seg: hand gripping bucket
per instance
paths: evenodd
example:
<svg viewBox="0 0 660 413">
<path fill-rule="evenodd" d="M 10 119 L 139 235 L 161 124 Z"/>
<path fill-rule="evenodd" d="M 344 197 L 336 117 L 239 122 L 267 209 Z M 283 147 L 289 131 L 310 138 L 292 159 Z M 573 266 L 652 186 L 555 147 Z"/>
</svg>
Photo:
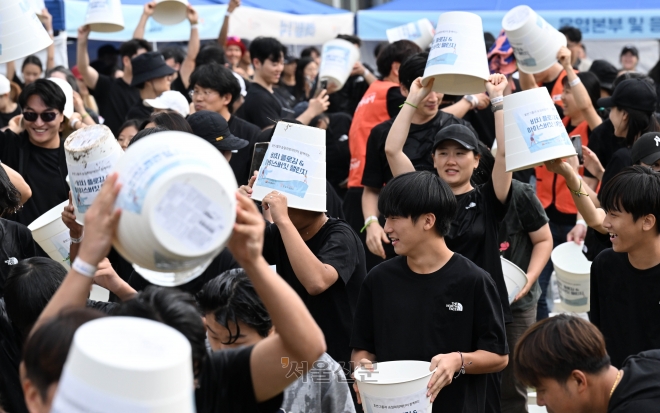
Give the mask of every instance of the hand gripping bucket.
<svg viewBox="0 0 660 413">
<path fill-rule="evenodd" d="M 78 223 L 84 226 L 84 214 L 89 208 L 99 192 L 104 181 L 119 159 L 123 154 L 121 147 L 108 127 L 101 125 L 92 125 L 73 132 L 66 140 L 64 146 L 75 216 Z"/>
<path fill-rule="evenodd" d="M 338 90 L 341 89 L 349 77 L 353 67 L 360 57 L 360 53 L 357 47 L 353 44 L 343 39 L 334 39 L 327 42 L 323 45 L 319 75 L 320 80 L 325 80 L 335 85 Z"/>
<path fill-rule="evenodd" d="M 551 254 L 551 258 L 555 271 L 558 287 L 559 295 L 564 308 L 573 312 L 586 312 L 590 310 L 589 298 L 590 294 L 590 272 L 591 262 L 586 258 L 582 252 L 582 246 L 571 242 L 566 242 L 556 247 Z"/>
<path fill-rule="evenodd" d="M 122 11 L 121 0 L 89 0 L 85 18 L 85 24 L 90 26 L 91 31 L 98 32 L 116 32 L 124 30 L 124 20 Z"/>
<path fill-rule="evenodd" d="M 435 31 L 433 25 L 428 19 L 424 18 L 407 24 L 386 30 L 386 34 L 389 42 L 393 43 L 400 40 L 408 40 L 417 44 L 420 48 L 425 49 L 432 43 Z"/>
<path fill-rule="evenodd" d="M 155 21 L 163 25 L 173 25 L 183 22 L 187 17 L 187 12 L 188 0 L 157 0 L 157 3 L 154 12 L 152 16 Z"/>
<path fill-rule="evenodd" d="M 28 0 L 2 0 L 0 3 L 0 63 L 3 63 L 16 60 L 40 51 L 51 45 L 53 41 L 39 20 Z"/>
<path fill-rule="evenodd" d="M 489 70 L 481 17 L 473 13 L 461 12 L 450 12 L 440 15 L 423 77 L 424 85 L 431 78 L 435 78 L 433 91 L 446 94 L 459 95 L 482 93 L 486 90 L 485 83 L 490 74 Z"/>
<path fill-rule="evenodd" d="M 508 40 L 513 49 L 519 69 L 524 72 L 533 74 L 543 72 L 557 62 L 557 54 L 561 47 L 567 44 L 566 37 L 548 23 L 528 6 L 522 5 L 510 10 L 504 17 L 502 21 L 502 26 L 506 32 Z"/>
<path fill-rule="evenodd" d="M 426 397 L 427 386 L 433 372 L 429 370 L 431 364 L 429 362 L 404 360 L 406 361 L 395 361 L 374 363 L 373 371 L 360 367 L 356 368 L 354 375 L 362 401 L 362 405 L 366 412 L 376 413 L 395 412 L 406 412 L 431 413 L 432 409 L 430 397 Z"/>
<path fill-rule="evenodd" d="M 501 256 L 501 261 L 504 278 L 507 289 L 509 303 L 511 304 L 520 291 L 524 288 L 528 281 L 525 272 L 512 262 L 502 257 Z"/>
<path fill-rule="evenodd" d="M 49 210 L 30 224 L 29 223 L 28 228 L 32 233 L 33 240 L 55 261 L 60 263 L 68 270 L 70 267 L 69 253 L 70 249 L 70 241 L 69 230 L 62 220 L 61 215 L 63 208 L 69 204 L 67 200 Z"/>
<path fill-rule="evenodd" d="M 504 97 L 504 114 L 506 161 L 506 172 L 512 172 L 532 168 L 550 160 L 569 157 L 577 155 L 560 117 L 546 88 L 540 87 L 509 95 Z"/>
</svg>

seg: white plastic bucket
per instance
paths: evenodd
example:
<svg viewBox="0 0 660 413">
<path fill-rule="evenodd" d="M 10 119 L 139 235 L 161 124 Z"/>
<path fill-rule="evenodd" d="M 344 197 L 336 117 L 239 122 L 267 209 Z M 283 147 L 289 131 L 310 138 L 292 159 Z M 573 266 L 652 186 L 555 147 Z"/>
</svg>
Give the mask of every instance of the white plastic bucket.
<svg viewBox="0 0 660 413">
<path fill-rule="evenodd" d="M 76 131 L 69 135 L 64 144 L 67 167 L 76 220 L 79 224 L 84 225 L 84 215 L 98 194 L 104 181 L 124 152 L 108 127 L 103 125 L 92 125 Z"/>
<path fill-rule="evenodd" d="M 62 90 L 66 98 L 63 113 L 64 116 L 70 119 L 74 112 L 73 89 L 67 81 L 63 79 L 54 77 L 50 77 L 49 80 L 57 84 Z"/>
<path fill-rule="evenodd" d="M 376 413 L 393 412 L 406 412 L 431 413 L 432 409 L 430 397 L 426 397 L 427 385 L 433 373 L 430 369 L 430 362 L 406 360 L 404 361 L 395 361 L 374 363 L 373 372 L 361 367 L 356 368 L 354 375 L 360 394 L 362 405 L 366 412 Z"/>
<path fill-rule="evenodd" d="M 70 267 L 69 253 L 70 249 L 70 241 L 69 230 L 62 220 L 61 215 L 64 207 L 68 205 L 68 200 L 52 208 L 27 226 L 32 233 L 32 237 L 49 256 L 49 257 L 63 265 L 68 270 Z"/>
<path fill-rule="evenodd" d="M 253 188 L 252 199 L 258 201 L 267 202 L 266 195 L 273 191 L 279 191 L 287 196 L 288 207 L 311 211 L 326 212 L 326 194 L 325 131 L 321 129 L 307 126 L 282 122 L 278 122 L 272 139 L 266 153 Z"/>
<path fill-rule="evenodd" d="M 44 0 L 27 0 L 30 5 L 34 13 L 38 15 L 41 15 L 44 8 L 46 8 Z"/>
<path fill-rule="evenodd" d="M 504 278 L 507 289 L 509 303 L 511 304 L 520 291 L 524 288 L 528 281 L 525 272 L 512 262 L 502 257 L 501 256 L 501 261 Z"/>
<path fill-rule="evenodd" d="M 85 18 L 85 24 L 90 26 L 91 31 L 98 32 L 116 32 L 124 30 L 124 21 L 121 4 L 121 0 L 89 0 Z"/>
<path fill-rule="evenodd" d="M 527 169 L 543 164 L 543 162 L 555 159 L 577 156 L 574 147 L 558 114 L 553 101 L 546 88 L 540 87 L 509 95 L 504 97 L 505 146 L 506 152 L 506 170 L 509 172 Z"/>
<path fill-rule="evenodd" d="M 519 69 L 524 72 L 533 74 L 543 72 L 557 62 L 557 54 L 561 46 L 566 46 L 567 41 L 565 36 L 549 24 L 527 5 L 520 5 L 507 12 L 502 21 L 502 26 L 513 49 Z"/>
<path fill-rule="evenodd" d="M 166 287 L 176 287 L 191 281 L 204 273 L 213 260 L 212 259 L 190 270 L 178 272 L 159 272 L 146 269 L 134 264 L 133 265 L 134 270 L 141 276 L 148 281 L 153 284 Z"/>
<path fill-rule="evenodd" d="M 137 317 L 107 317 L 87 322 L 79 327 L 74 336 L 53 403 L 51 413 L 86 413 L 92 411 L 99 413 L 133 412 L 154 413 L 191 413 L 195 411 L 192 353 L 189 341 L 178 331 L 162 323 Z"/>
<path fill-rule="evenodd" d="M 435 31 L 433 25 L 430 20 L 425 18 L 420 20 L 386 30 L 386 34 L 389 42 L 393 43 L 400 40 L 408 40 L 417 44 L 420 48 L 425 49 L 432 43 Z"/>
<path fill-rule="evenodd" d="M 433 91 L 453 95 L 460 95 L 480 93 L 486 91 L 485 82 L 490 75 L 481 17 L 475 14 L 466 12 L 448 12 L 440 15 L 423 77 L 424 85 L 431 78 L 435 78 Z"/>
<path fill-rule="evenodd" d="M 28 0 L 2 0 L 0 7 L 0 63 L 3 63 L 16 60 L 40 51 L 51 45 L 53 41 L 39 20 Z"/>
<path fill-rule="evenodd" d="M 569 311 L 577 313 L 590 311 L 590 272 L 591 262 L 586 258 L 582 252 L 582 246 L 571 242 L 566 242 L 556 247 L 551 254 L 551 258 L 555 271 L 560 299 L 564 307 Z"/>
<path fill-rule="evenodd" d="M 115 165 L 122 186 L 116 205 L 123 210 L 113 244 L 116 250 L 130 262 L 149 270 L 167 273 L 189 271 L 214 258 L 224 247 L 231 234 L 235 220 L 237 184 L 231 168 L 219 150 L 202 138 L 183 132 L 168 131 L 153 134 L 140 140 L 130 147 Z"/>
<path fill-rule="evenodd" d="M 334 39 L 327 42 L 323 45 L 319 75 L 320 81 L 324 80 L 334 84 L 340 90 L 347 80 L 355 64 L 360 59 L 360 54 L 359 50 L 355 45 L 348 41 L 343 39 Z"/>
<path fill-rule="evenodd" d="M 152 16 L 154 20 L 163 25 L 172 25 L 180 23 L 187 18 L 187 12 L 188 0 L 158 0 Z"/>
</svg>

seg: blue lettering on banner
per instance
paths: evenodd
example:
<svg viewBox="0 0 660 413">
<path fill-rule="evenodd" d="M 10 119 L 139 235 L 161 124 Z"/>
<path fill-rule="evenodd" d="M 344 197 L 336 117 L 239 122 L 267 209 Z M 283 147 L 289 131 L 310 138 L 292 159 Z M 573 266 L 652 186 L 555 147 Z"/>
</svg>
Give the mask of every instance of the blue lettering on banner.
<svg viewBox="0 0 660 413">
<path fill-rule="evenodd" d="M 635 38 L 644 37 L 644 35 L 655 38 L 660 31 L 660 11 L 656 16 L 629 16 L 625 18 L 617 17 L 560 17 L 558 27 L 567 26 L 573 26 L 579 28 L 587 38 L 610 38 L 617 37 L 626 38 L 627 36 Z"/>
<path fill-rule="evenodd" d="M 315 24 L 307 22 L 298 22 L 281 20 L 280 25 L 280 37 L 293 37 L 297 38 L 314 37 L 315 35 Z"/>
</svg>

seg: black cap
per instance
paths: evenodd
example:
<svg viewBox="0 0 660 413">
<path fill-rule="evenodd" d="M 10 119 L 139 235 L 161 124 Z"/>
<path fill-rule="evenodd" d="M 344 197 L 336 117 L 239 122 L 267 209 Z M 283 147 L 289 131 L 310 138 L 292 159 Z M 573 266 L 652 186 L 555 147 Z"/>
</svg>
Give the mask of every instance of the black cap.
<svg viewBox="0 0 660 413">
<path fill-rule="evenodd" d="M 460 124 L 454 124 L 443 128 L 435 134 L 433 145 L 433 152 L 439 144 L 447 140 L 452 140 L 457 142 L 467 149 L 470 150 L 477 150 L 478 146 L 478 140 L 474 133 L 467 126 Z"/>
<path fill-rule="evenodd" d="M 617 68 L 606 60 L 594 60 L 589 70 L 592 73 L 596 75 L 599 81 L 601 88 L 605 89 L 612 90 L 612 85 L 618 74 Z"/>
<path fill-rule="evenodd" d="M 222 116 L 215 112 L 204 110 L 190 115 L 186 119 L 191 127 L 194 134 L 206 140 L 214 145 L 219 151 L 235 151 L 246 147 L 249 143 L 248 141 L 237 137 L 232 134 L 230 130 L 227 122 Z"/>
<path fill-rule="evenodd" d="M 131 86 L 135 86 L 150 80 L 159 78 L 173 74 L 175 70 L 166 64 L 166 63 L 161 53 L 155 52 L 148 52 L 139 55 L 131 59 L 131 63 L 133 76 L 131 83 Z"/>
<path fill-rule="evenodd" d="M 621 52 L 621 56 L 622 55 L 629 52 L 633 54 L 634 56 L 639 57 L 639 53 L 637 47 L 633 45 L 628 45 L 624 46 Z"/>
<path fill-rule="evenodd" d="M 644 112 L 652 113 L 656 107 L 657 96 L 655 88 L 645 80 L 638 78 L 631 78 L 623 81 L 617 85 L 611 97 L 602 98 L 597 101 L 597 106 L 606 108 L 613 107 L 619 107 L 638 110 Z"/>
<path fill-rule="evenodd" d="M 633 164 L 638 164 L 642 162 L 646 165 L 653 165 L 656 161 L 660 160 L 660 133 L 656 132 L 649 132 L 644 134 L 639 138 L 635 142 L 632 147 L 631 154 Z"/>
</svg>

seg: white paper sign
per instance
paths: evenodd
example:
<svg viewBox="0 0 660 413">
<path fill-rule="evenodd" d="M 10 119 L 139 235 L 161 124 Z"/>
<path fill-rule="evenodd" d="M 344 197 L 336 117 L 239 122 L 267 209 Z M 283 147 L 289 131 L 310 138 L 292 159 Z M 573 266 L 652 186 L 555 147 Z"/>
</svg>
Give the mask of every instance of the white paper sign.
<svg viewBox="0 0 660 413">
<path fill-rule="evenodd" d="M 451 24 L 444 24 L 438 27 L 434 36 L 426 67 L 437 65 L 454 65 L 459 56 L 464 45 L 461 33 L 470 29 L 461 25 Z"/>
<path fill-rule="evenodd" d="M 361 396 L 366 413 L 426 413 L 430 400 L 426 395 L 427 390 L 423 389 L 416 393 L 407 396 L 387 398 L 383 397 L 375 397 L 361 392 Z"/>
<path fill-rule="evenodd" d="M 78 212 L 84 214 L 92 204 L 107 176 L 111 171 L 117 161 L 121 157 L 121 152 L 114 152 L 109 156 L 99 160 L 88 162 L 83 164 L 77 163 L 67 164 L 73 201 L 76 205 Z"/>
</svg>

